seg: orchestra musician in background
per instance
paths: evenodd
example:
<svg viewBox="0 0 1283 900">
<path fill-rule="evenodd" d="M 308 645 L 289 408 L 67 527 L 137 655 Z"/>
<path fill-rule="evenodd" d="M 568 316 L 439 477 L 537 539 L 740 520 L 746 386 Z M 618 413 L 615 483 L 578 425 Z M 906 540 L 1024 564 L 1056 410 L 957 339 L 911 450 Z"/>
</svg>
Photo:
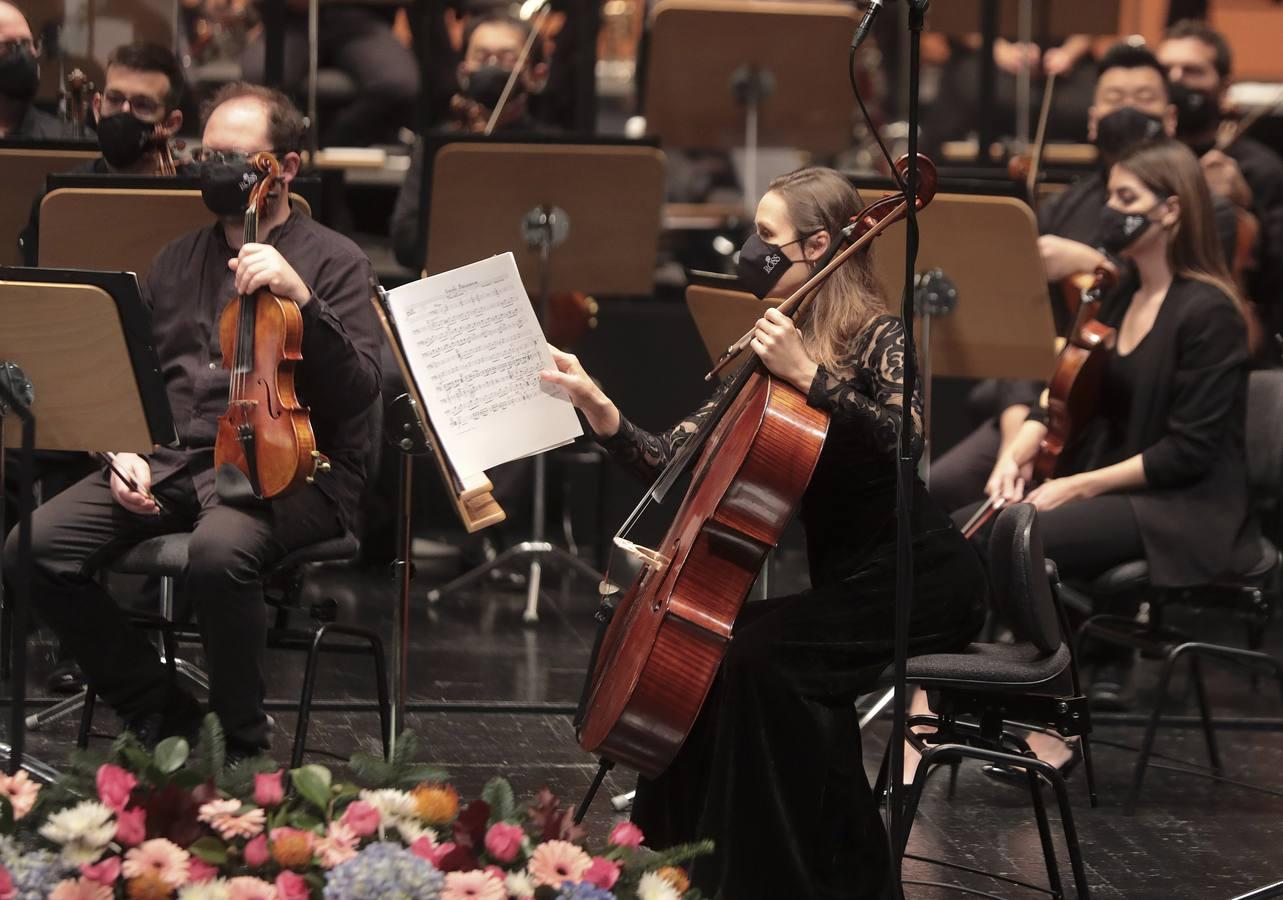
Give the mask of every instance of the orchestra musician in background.
<svg viewBox="0 0 1283 900">
<path fill-rule="evenodd" d="M 77 140 L 83 138 L 78 128 L 66 120 L 37 108 L 34 103 L 40 79 L 39 49 L 26 18 L 16 6 L 6 0 L 0 0 L 0 139 L 17 140 Z"/>
<path fill-rule="evenodd" d="M 403 44 L 392 28 L 396 5 L 386 3 L 321 3 L 319 11 L 319 65 L 342 69 L 355 83 L 354 95 L 340 111 L 322 119 L 319 139 L 323 146 L 365 146 L 397 140 L 398 130 L 411 125 L 419 89 L 419 65 L 412 51 Z M 290 90 L 302 92 L 306 83 L 308 59 L 306 0 L 289 0 L 284 53 L 284 83 Z M 261 34 L 243 50 L 240 61 L 244 78 L 256 84 L 264 81 L 266 47 Z"/>
</svg>

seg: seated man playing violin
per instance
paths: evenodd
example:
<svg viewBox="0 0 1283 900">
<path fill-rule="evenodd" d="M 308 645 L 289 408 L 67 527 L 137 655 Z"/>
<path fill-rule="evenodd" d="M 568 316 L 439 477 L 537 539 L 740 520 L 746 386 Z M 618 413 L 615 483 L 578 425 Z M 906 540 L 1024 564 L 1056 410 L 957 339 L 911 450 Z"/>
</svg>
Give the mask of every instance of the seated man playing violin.
<svg viewBox="0 0 1283 900">
<path fill-rule="evenodd" d="M 156 535 L 190 531 L 189 565 L 179 584 L 180 598 L 197 614 L 210 674 L 209 709 L 221 718 L 231 754 L 247 756 L 270 746 L 262 664 L 267 619 L 260 574 L 290 551 L 341 534 L 350 527 L 365 480 L 371 441 L 368 410 L 378 401 L 380 331 L 369 301 L 375 286 L 371 265 L 355 244 L 290 207 L 287 184 L 298 173 L 305 122 L 289 100 L 277 91 L 238 82 L 225 87 L 212 99 L 203 135 L 202 196 L 217 220 L 168 244 L 159 254 L 141 285 L 179 439 L 176 447 L 159 447 L 150 455 L 117 454 L 115 466 L 135 485 L 107 473 L 93 473 L 35 511 L 32 535 L 35 609 L 77 660 L 99 693 L 146 744 L 195 730 L 203 711 L 195 699 L 173 684 L 144 633 L 132 625 L 94 576 L 130 546 Z M 243 504 L 225 502 L 216 489 L 214 451 L 218 420 L 228 406 L 229 380 L 217 326 L 222 309 L 233 299 L 264 289 L 300 307 L 302 359 L 295 372 L 302 404 L 309 406 L 317 445 L 333 466 L 314 483 L 276 499 Z M 248 185 L 258 180 L 248 157 L 266 151 L 277 157 L 283 174 L 257 220 L 260 242 L 244 242 Z M 16 562 L 17 542 L 12 534 L 5 546 L 7 565 Z"/>
<path fill-rule="evenodd" d="M 109 56 L 103 90 L 94 94 L 92 103 L 101 157 L 71 169 L 72 173 L 135 175 L 161 175 L 159 155 L 162 146 L 182 128 L 183 114 L 179 106 L 186 86 L 182 67 L 172 51 L 156 44 L 136 42 L 116 48 Z M 46 191 L 42 190 L 34 198 L 28 224 L 18 239 L 26 266 L 38 265 L 39 212 Z"/>
</svg>

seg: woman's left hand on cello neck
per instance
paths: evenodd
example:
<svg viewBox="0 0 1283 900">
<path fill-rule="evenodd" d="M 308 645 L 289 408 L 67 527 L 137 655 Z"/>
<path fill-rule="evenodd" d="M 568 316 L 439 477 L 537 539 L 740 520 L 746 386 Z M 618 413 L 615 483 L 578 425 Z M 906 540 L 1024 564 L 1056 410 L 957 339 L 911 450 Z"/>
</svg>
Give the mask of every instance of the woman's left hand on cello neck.
<svg viewBox="0 0 1283 900">
<path fill-rule="evenodd" d="M 818 368 L 817 364 L 809 355 L 800 334 L 789 317 L 774 309 L 769 309 L 755 325 L 755 334 L 750 346 L 771 373 L 793 385 L 804 395 L 808 395 Z"/>
</svg>

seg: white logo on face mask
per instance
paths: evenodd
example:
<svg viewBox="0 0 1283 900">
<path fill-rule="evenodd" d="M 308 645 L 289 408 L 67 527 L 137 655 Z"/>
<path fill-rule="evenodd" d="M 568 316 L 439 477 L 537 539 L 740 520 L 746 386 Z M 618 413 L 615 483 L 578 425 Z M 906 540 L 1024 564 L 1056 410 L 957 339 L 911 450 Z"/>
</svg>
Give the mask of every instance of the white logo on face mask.
<svg viewBox="0 0 1283 900">
<path fill-rule="evenodd" d="M 765 258 L 765 262 L 764 269 L 765 273 L 770 274 L 776 266 L 780 263 L 782 258 L 778 253 Z"/>
</svg>

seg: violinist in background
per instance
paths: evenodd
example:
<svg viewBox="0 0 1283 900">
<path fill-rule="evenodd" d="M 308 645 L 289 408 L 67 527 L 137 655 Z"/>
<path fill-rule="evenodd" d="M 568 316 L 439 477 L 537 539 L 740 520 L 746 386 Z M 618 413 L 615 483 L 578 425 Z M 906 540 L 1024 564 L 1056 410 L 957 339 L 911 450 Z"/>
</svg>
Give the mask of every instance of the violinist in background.
<svg viewBox="0 0 1283 900">
<path fill-rule="evenodd" d="M 0 0 L 0 139 L 15 140 L 78 140 L 82 137 L 75 126 L 59 117 L 38 109 L 34 104 L 40 78 L 39 49 L 26 18 L 16 6 L 6 0 Z"/>
<path fill-rule="evenodd" d="M 1238 123 L 1225 117 L 1228 91 L 1232 81 L 1232 52 L 1225 38 L 1202 21 L 1182 20 L 1169 28 L 1157 49 L 1157 56 L 1169 75 L 1173 102 L 1177 109 L 1176 135 L 1198 155 L 1213 194 L 1227 199 L 1254 218 L 1259 229 L 1255 260 L 1245 278 L 1248 295 L 1258 305 L 1272 333 L 1283 328 L 1283 162 L 1274 151 L 1239 131 Z M 1274 341 L 1265 342 L 1273 356 Z"/>
<path fill-rule="evenodd" d="M 887 885 L 887 838 L 861 762 L 855 698 L 871 690 L 893 655 L 896 554 L 896 458 L 902 400 L 903 329 L 900 320 L 887 314 L 866 249 L 849 260 L 826 281 L 799 325 L 774 309 L 757 322 L 752 348 L 769 371 L 831 417 L 828 435 L 813 477 L 801 501 L 812 587 L 801 594 L 748 603 L 738 618 L 720 671 L 690 735 L 667 772 L 655 781 L 639 780 L 633 816 L 655 849 L 698 839 L 713 839 L 714 853 L 693 862 L 692 881 L 706 896 L 882 898 Z M 834 170 L 808 167 L 774 180 L 756 210 L 756 230 L 741 250 L 738 264 L 742 285 L 761 298 L 785 298 L 805 282 L 827 257 L 831 242 L 861 205 L 857 191 Z M 912 524 L 917 566 L 910 634 L 911 655 L 963 647 L 981 625 L 987 587 L 976 553 L 916 481 Z M 652 480 L 714 409 L 720 393 L 669 431 L 649 435 L 628 420 L 571 355 L 553 350 L 557 370 L 542 373 L 544 380 L 564 388 L 606 450 L 645 479 Z M 920 391 L 911 393 L 916 452 L 920 452 Z"/>
<path fill-rule="evenodd" d="M 92 102 L 101 157 L 75 166 L 69 172 L 126 175 L 161 175 L 161 155 L 169 155 L 168 141 L 182 128 L 183 116 L 180 105 L 185 87 L 184 71 L 174 53 L 167 48 L 146 42 L 135 42 L 117 48 L 109 55 L 103 90 L 94 94 Z M 45 192 L 42 188 L 34 199 L 28 223 L 19 240 L 25 263 L 30 266 L 38 265 L 39 211 Z"/>
<path fill-rule="evenodd" d="M 1183 144 L 1164 137 L 1129 148 L 1111 167 L 1107 204 L 1100 214 L 1099 240 L 1108 251 L 1130 264 L 1119 287 L 1097 318 L 1117 331 L 1116 344 L 1109 350 L 1099 404 L 1085 434 L 1075 437 L 1077 451 L 1060 457 L 1061 475 L 1029 490 L 1032 461 L 1048 428 L 1037 406 L 998 459 L 985 492 L 1008 501 L 1028 500 L 1038 508 L 1046 552 L 1067 582 L 1088 580 L 1128 560 L 1146 559 L 1154 587 L 1178 588 L 1215 582 L 1219 577 L 1245 575 L 1261 566 L 1260 536 L 1248 495 L 1244 441 L 1248 362 L 1244 303 L 1226 267 L 1212 227 L 1211 197 L 1198 160 Z M 1098 708 L 1122 707 L 1133 661 L 1131 650 L 1085 648 L 1091 672 L 1090 697 Z M 1069 748 L 1053 737 L 1034 735 L 1037 755 L 1056 765 L 1069 761 Z M 1135 614 L 1135 608 L 1109 611 Z"/>
<path fill-rule="evenodd" d="M 290 550 L 336 536 L 351 526 L 365 480 L 371 445 L 369 408 L 378 401 L 380 332 L 370 302 L 375 287 L 371 264 L 355 244 L 289 207 L 288 184 L 299 168 L 305 121 L 284 94 L 238 82 L 222 88 L 211 101 L 202 139 L 201 194 L 215 221 L 162 248 L 141 286 L 151 316 L 152 334 L 179 437 L 178 448 L 158 448 L 148 456 L 118 453 L 115 464 L 131 481 L 106 473 L 91 474 L 37 509 L 32 524 L 33 606 L 132 732 L 149 746 L 172 734 L 192 738 L 204 712 L 194 698 L 173 682 L 145 633 L 133 627 L 94 575 L 133 544 L 160 534 L 190 532 L 189 563 L 180 589 L 196 613 L 211 674 L 210 710 L 220 716 L 232 757 L 251 756 L 271 746 L 261 662 L 268 623 L 260 575 Z M 251 505 L 227 504 L 215 490 L 214 449 L 219 419 L 229 404 L 229 371 L 224 365 L 217 322 L 231 299 L 263 288 L 301 308 L 302 336 L 296 383 L 302 402 L 309 406 L 318 449 L 329 458 L 332 469 L 293 493 Z M 279 158 L 284 179 L 259 220 L 260 243 L 244 243 L 244 219 L 252 166 L 249 155 L 267 151 Z M 5 546 L 6 566 L 16 563 L 17 541 L 12 533 Z"/>
</svg>

